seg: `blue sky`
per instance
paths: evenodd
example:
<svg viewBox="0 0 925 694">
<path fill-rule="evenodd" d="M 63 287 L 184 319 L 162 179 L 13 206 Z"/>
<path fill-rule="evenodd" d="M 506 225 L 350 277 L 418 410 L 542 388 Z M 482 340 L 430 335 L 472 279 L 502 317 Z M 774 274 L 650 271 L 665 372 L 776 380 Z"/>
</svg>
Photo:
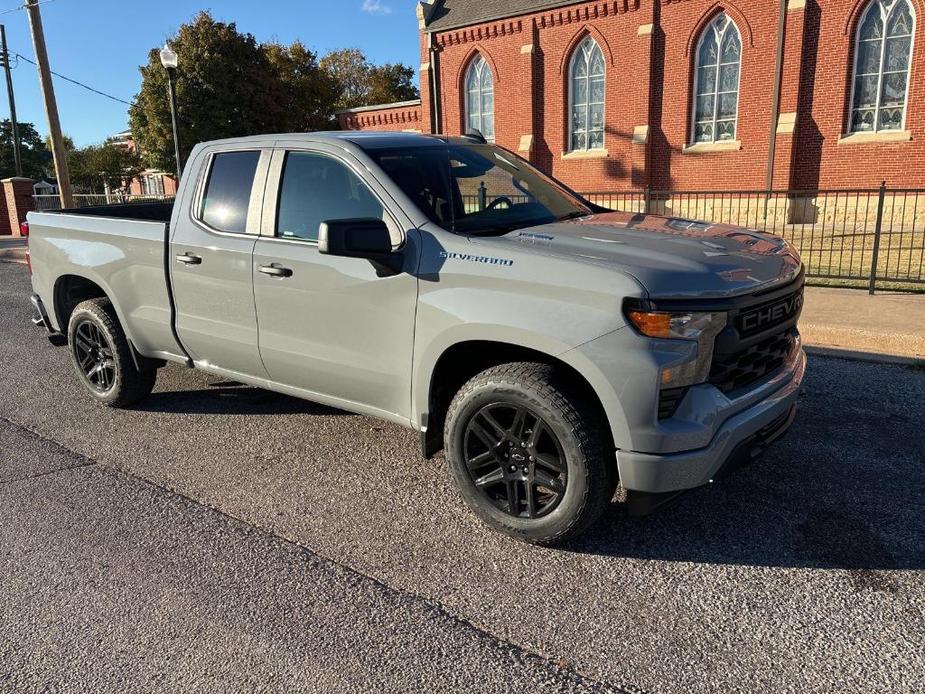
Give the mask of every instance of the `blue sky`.
<svg viewBox="0 0 925 694">
<path fill-rule="evenodd" d="M 162 45 L 164 39 L 201 9 L 209 9 L 218 20 L 236 22 L 239 30 L 254 34 L 259 41 L 272 39 L 287 43 L 298 39 L 319 53 L 341 47 L 360 47 L 375 62 L 403 62 L 416 68 L 419 62 L 415 0 L 203 0 L 199 2 L 183 0 L 154 0 L 148 3 L 119 0 L 46 0 L 41 6 L 51 69 L 130 102 L 140 87 L 139 65 L 145 62 L 149 48 Z M 55 78 L 55 88 L 63 130 L 80 146 L 97 142 L 127 127 L 127 107 Z M 20 60 L 13 72 L 18 120 L 33 122 L 43 135 L 48 131 L 35 66 Z M 18 53 L 35 60 L 26 13 L 20 10 L 0 14 L 0 23 L 5 24 L 10 54 Z M 0 88 L 0 119 L 9 115 L 5 89 Z M 15 8 L 18 0 L 0 0 L 0 12 Z"/>
</svg>

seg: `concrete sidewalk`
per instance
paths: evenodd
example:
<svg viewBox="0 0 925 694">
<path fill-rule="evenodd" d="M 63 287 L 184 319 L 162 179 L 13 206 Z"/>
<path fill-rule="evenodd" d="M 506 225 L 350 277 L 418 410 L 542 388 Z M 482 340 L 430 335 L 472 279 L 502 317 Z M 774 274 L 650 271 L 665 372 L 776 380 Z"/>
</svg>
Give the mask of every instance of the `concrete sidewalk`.
<svg viewBox="0 0 925 694">
<path fill-rule="evenodd" d="M 4 261 L 21 262 L 25 263 L 26 249 L 26 239 L 18 236 L 5 236 L 0 238 L 0 260 Z"/>
<path fill-rule="evenodd" d="M 925 359 L 925 295 L 881 292 L 871 296 L 864 290 L 812 286 L 806 288 L 804 309 L 800 322 L 800 329 L 805 345 L 830 354 L 881 360 L 885 357 L 892 357 L 898 360 Z"/>
</svg>

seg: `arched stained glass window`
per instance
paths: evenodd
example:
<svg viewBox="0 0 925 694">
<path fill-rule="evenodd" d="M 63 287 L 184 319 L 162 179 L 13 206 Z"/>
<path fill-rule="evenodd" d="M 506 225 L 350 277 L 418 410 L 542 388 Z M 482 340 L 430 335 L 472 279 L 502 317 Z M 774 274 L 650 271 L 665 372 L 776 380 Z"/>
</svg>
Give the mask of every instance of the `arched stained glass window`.
<svg viewBox="0 0 925 694">
<path fill-rule="evenodd" d="M 914 12 L 908 0 L 871 0 L 859 23 L 855 40 L 855 56 L 850 127 L 850 132 L 875 132 L 881 130 L 899 130 L 904 127 L 915 20 Z"/>
<path fill-rule="evenodd" d="M 604 149 L 605 79 L 605 63 L 602 50 L 595 40 L 589 36 L 579 44 L 572 57 L 570 68 L 570 150 L 575 151 Z"/>
<path fill-rule="evenodd" d="M 699 40 L 696 52 L 692 139 L 694 143 L 735 140 L 736 131 L 742 44 L 739 31 L 734 23 L 725 13 L 720 13 L 705 28 Z"/>
<path fill-rule="evenodd" d="M 495 138 L 494 117 L 494 101 L 493 78 L 490 68 L 483 56 L 479 54 L 472 60 L 466 75 L 466 121 L 467 131 L 478 130 L 489 141 L 493 142 Z"/>
</svg>

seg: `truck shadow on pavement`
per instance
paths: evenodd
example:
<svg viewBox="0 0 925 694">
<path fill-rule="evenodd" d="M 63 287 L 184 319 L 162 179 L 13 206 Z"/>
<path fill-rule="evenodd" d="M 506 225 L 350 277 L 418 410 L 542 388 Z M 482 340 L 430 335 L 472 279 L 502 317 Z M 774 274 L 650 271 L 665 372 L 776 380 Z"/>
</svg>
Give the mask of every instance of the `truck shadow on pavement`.
<svg viewBox="0 0 925 694">
<path fill-rule="evenodd" d="M 813 357 L 796 422 L 789 433 L 769 448 L 762 457 L 709 487 L 691 491 L 669 507 L 647 517 L 628 517 L 620 504 L 615 504 L 599 525 L 570 551 L 632 558 L 749 565 L 846 569 L 854 586 L 889 590 L 889 578 L 877 570 L 925 570 L 925 392 L 925 375 L 913 369 Z"/>
<path fill-rule="evenodd" d="M 245 385 L 232 381 L 210 382 L 208 390 L 162 391 L 152 393 L 134 409 L 141 411 L 181 414 L 197 414 L 278 415 L 301 414 L 324 416 L 355 416 L 345 411 L 278 393 Z"/>
<path fill-rule="evenodd" d="M 855 589 L 894 590 L 894 579 L 883 571 L 925 569 L 925 426 L 925 373 L 916 368 L 848 361 L 830 357 L 812 356 L 795 423 L 785 437 L 774 443 L 762 457 L 709 487 L 693 490 L 670 506 L 646 517 L 628 517 L 623 504 L 615 503 L 590 532 L 567 547 L 566 551 L 632 559 L 754 566 L 844 569 Z M 138 407 L 139 411 L 185 414 L 358 416 L 344 411 L 233 382 L 210 379 L 198 389 L 156 391 Z M 409 451 L 407 464 L 414 464 L 418 451 Z"/>
</svg>

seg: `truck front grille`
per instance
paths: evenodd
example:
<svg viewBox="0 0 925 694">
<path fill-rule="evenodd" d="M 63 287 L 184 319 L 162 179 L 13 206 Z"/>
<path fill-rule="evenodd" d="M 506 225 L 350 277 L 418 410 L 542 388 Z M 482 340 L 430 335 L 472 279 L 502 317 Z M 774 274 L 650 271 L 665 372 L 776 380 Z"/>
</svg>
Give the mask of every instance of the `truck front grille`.
<svg viewBox="0 0 925 694">
<path fill-rule="evenodd" d="M 725 393 L 737 390 L 748 386 L 765 378 L 783 366 L 794 347 L 797 334 L 796 328 L 789 328 L 784 332 L 769 336 L 746 348 L 729 354 L 716 354 L 711 368 L 709 382 Z"/>
<path fill-rule="evenodd" d="M 735 318 L 735 326 L 740 338 L 745 338 L 762 333 L 786 322 L 798 315 L 802 309 L 804 289 L 801 285 L 798 289 L 786 295 L 739 311 Z"/>
</svg>

